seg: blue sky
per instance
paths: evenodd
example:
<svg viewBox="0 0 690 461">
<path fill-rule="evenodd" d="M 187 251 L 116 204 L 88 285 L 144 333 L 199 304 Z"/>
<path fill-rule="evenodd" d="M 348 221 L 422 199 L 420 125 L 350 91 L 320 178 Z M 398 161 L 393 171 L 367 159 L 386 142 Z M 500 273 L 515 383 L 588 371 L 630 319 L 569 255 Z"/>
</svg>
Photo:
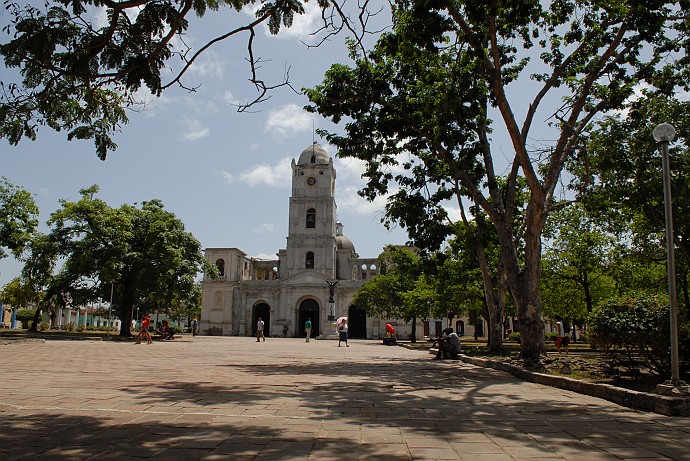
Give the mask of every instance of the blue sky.
<svg viewBox="0 0 690 461">
<path fill-rule="evenodd" d="M 232 103 L 249 101 L 257 95 L 248 80 L 249 70 L 246 61 L 246 34 L 211 48 L 183 79 L 188 87 L 201 85 L 195 93 L 173 87 L 157 99 L 140 92 L 148 102 L 145 110 L 129 113 L 130 121 L 115 138 L 119 148 L 104 161 L 98 160 L 91 142 L 66 140 L 65 134 L 42 128 L 37 141 L 23 140 L 15 147 L 0 139 L 0 175 L 33 193 L 40 210 L 41 231 L 46 232 L 45 221 L 59 206 L 58 199 L 77 200 L 80 189 L 97 183 L 101 188 L 100 197 L 114 207 L 160 198 L 168 210 L 176 214 L 204 247 L 238 247 L 253 257 L 273 257 L 286 243 L 291 176 L 289 163 L 312 143 L 313 128 L 333 128 L 327 121 L 302 111 L 307 99 L 286 87 L 273 92 L 270 99 L 246 113 L 238 113 Z M 309 33 L 317 29 L 317 12 L 309 2 L 307 15 L 296 18 L 294 26 L 273 38 L 264 29 L 257 37 L 255 51 L 264 61 L 260 70 L 267 83 L 279 83 L 289 65 L 292 87 L 299 89 L 320 83 L 327 68 L 334 62 L 348 62 L 343 36 L 336 37 L 317 48 L 307 48 L 301 41 L 314 43 Z M 398 228 L 389 233 L 380 223 L 384 202 L 369 203 L 355 194 L 362 185 L 362 165 L 354 161 L 336 159 L 336 198 L 339 219 L 361 257 L 376 257 L 387 243 L 400 244 L 406 242 L 406 234 Z M 192 23 L 185 41 L 197 49 L 220 31 L 229 12 L 222 10 Z M 22 266 L 11 258 L 0 260 L 0 288 L 17 275 Z M 317 137 L 329 154 L 335 155 L 334 149 Z M 0 67 L 1 80 L 12 74 Z M 250 18 L 233 13 L 237 20 Z M 0 23 L 6 23 L 7 17 L 0 17 Z"/>
</svg>

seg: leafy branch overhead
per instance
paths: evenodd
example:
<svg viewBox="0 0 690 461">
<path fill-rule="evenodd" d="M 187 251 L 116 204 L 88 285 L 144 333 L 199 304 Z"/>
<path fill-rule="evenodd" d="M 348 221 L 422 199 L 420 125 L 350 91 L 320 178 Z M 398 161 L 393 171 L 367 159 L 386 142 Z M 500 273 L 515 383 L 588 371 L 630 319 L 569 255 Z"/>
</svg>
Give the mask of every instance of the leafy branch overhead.
<svg viewBox="0 0 690 461">
<path fill-rule="evenodd" d="M 19 70 L 20 76 L 14 81 L 7 75 L 0 80 L 0 135 L 15 146 L 24 137 L 35 141 L 40 127 L 46 126 L 58 131 L 66 130 L 68 139 L 93 139 L 99 158 L 105 159 L 108 152 L 117 149 L 111 135 L 128 122 L 126 109 L 137 104 L 135 92 L 144 86 L 155 96 L 174 85 L 193 91 L 183 83 L 182 78 L 198 57 L 215 43 L 246 33 L 250 80 L 257 88 L 258 96 L 252 101 L 239 107 L 240 111 L 264 99 L 270 90 L 289 84 L 288 76 L 280 84 L 269 85 L 258 76 L 258 61 L 253 51 L 256 28 L 265 23 L 272 34 L 277 34 L 281 27 L 290 27 L 296 15 L 304 14 L 304 4 L 309 0 L 278 0 L 263 2 L 255 0 L 47 0 L 39 6 L 31 3 L 25 4 L 8 0 L 4 6 L 10 21 L 1 30 L 10 40 L 0 40 L 0 52 L 6 68 Z M 237 23 L 243 9 L 260 4 L 254 19 L 232 28 L 193 51 L 183 39 L 190 27 L 190 14 L 202 18 L 211 11 L 221 13 L 229 10 L 228 24 Z M 341 10 L 333 8 L 328 0 L 315 0 L 321 8 L 324 30 L 339 30 L 347 17 Z M 182 65 L 169 81 L 164 81 L 161 71 L 173 67 L 173 58 L 180 60 Z"/>
</svg>

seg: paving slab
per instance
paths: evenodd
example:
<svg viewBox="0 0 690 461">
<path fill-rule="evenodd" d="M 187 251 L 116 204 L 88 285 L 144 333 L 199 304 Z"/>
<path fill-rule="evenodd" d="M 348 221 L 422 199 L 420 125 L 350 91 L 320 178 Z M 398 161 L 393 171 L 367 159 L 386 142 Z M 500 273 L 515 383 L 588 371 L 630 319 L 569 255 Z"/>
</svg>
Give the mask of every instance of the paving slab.
<svg viewBox="0 0 690 461">
<path fill-rule="evenodd" d="M 251 337 L 187 337 L 151 345 L 114 341 L 86 341 L 7 342 L 2 344 L 3 369 L 0 373 L 0 460 L 44 459 L 61 460 L 140 460 L 144 459 L 189 460 L 440 460 L 451 459 L 481 461 L 565 459 L 592 460 L 642 459 L 690 460 L 690 419 L 637 411 L 605 400 L 519 379 L 505 372 L 456 361 L 435 361 L 425 352 L 385 346 L 373 341 L 351 339 L 349 348 L 338 348 L 336 342 L 271 337 L 259 344 Z"/>
</svg>

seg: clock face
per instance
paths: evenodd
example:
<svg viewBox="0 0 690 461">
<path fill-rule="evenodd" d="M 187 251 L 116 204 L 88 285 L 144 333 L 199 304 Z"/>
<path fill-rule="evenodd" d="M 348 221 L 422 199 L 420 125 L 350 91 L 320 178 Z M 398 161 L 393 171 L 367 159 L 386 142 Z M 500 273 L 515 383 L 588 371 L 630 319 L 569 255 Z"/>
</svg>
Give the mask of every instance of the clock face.
<svg viewBox="0 0 690 461">
<path fill-rule="evenodd" d="M 307 182 L 306 180 L 308 186 L 314 186 L 316 183 L 317 182 L 315 177 L 311 176 L 307 178 Z"/>
</svg>

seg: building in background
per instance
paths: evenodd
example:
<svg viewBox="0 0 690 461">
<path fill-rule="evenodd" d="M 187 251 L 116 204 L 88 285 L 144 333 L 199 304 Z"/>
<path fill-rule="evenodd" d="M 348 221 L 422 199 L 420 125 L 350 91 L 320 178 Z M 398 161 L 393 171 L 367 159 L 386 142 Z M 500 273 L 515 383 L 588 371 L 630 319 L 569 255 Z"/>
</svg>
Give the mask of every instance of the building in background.
<svg viewBox="0 0 690 461">
<path fill-rule="evenodd" d="M 278 250 L 276 259 L 264 260 L 249 257 L 238 248 L 207 248 L 204 256 L 216 265 L 221 274 L 216 278 L 204 277 L 202 291 L 201 334 L 251 336 L 255 334 L 258 317 L 264 319 L 266 336 L 300 337 L 304 335 L 304 323 L 311 318 L 315 338 L 324 333 L 329 315 L 349 317 L 349 336 L 353 338 L 378 338 L 385 335 L 385 324 L 395 321 L 399 337 L 410 337 L 412 326 L 400 321 L 367 317 L 364 311 L 353 307 L 353 296 L 365 282 L 378 273 L 377 258 L 360 258 L 352 241 L 343 235 L 343 226 L 337 219 L 337 207 L 335 199 L 335 184 L 336 174 L 332 159 L 317 142 L 303 150 L 297 161 L 292 160 L 292 194 L 289 200 L 289 222 L 286 248 Z M 329 284 L 335 284 L 332 314 L 329 303 Z M 417 335 L 421 338 L 423 325 L 419 321 Z"/>
</svg>

